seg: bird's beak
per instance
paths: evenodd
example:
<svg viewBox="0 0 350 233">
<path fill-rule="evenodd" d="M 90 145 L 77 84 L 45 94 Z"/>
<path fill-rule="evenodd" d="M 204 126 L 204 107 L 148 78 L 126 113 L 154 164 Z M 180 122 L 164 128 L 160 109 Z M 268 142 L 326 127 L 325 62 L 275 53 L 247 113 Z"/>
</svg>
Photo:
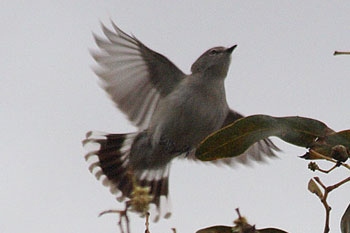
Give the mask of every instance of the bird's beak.
<svg viewBox="0 0 350 233">
<path fill-rule="evenodd" d="M 226 48 L 226 52 L 231 54 L 233 51 L 237 46 L 238 45 L 233 45 L 233 46 L 227 49 Z"/>
</svg>

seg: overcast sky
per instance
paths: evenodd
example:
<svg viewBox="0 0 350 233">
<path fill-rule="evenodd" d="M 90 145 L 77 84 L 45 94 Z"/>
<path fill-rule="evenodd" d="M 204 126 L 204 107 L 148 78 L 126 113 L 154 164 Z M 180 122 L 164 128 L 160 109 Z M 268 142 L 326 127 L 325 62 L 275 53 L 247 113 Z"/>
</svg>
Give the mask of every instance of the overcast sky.
<svg viewBox="0 0 350 233">
<path fill-rule="evenodd" d="M 120 28 L 136 36 L 151 48 L 164 54 L 186 73 L 195 59 L 209 48 L 220 45 L 227 46 L 238 45 L 232 56 L 232 62 L 226 82 L 227 98 L 231 107 L 244 114 L 267 114 L 275 116 L 302 116 L 315 118 L 326 123 L 335 130 L 350 129 L 349 93 L 350 79 L 350 56 L 332 56 L 334 50 L 350 50 L 350 1 L 309 0 L 277 1 L 232 1 L 138 1 L 82 0 L 38 1 L 2 0 L 0 4 L 0 26 L 2 33 L 0 41 L 0 142 L 1 153 L 0 172 L 0 232 L 9 233 L 31 232 L 70 233 L 118 232 L 116 216 L 111 215 L 97 218 L 98 213 L 106 209 L 122 207 L 102 184 L 91 175 L 83 158 L 85 151 L 80 143 L 89 129 L 116 133 L 136 130 L 117 109 L 98 85 L 97 79 L 90 67 L 94 62 L 88 52 L 88 48 L 96 48 L 91 32 L 101 33 L 99 20 L 109 25 L 112 18 Z M 151 224 L 151 233 L 162 233 L 171 232 L 170 228 L 176 227 L 179 233 L 192 232 L 207 226 L 220 224 L 231 225 L 236 216 L 234 209 L 238 207 L 251 223 L 261 227 L 274 226 L 293 232 L 323 232 L 324 210 L 317 197 L 307 191 L 308 180 L 317 174 L 328 186 L 350 175 L 347 170 L 341 169 L 327 176 L 313 173 L 307 169 L 308 162 L 296 157 L 305 153 L 304 149 L 287 144 L 277 139 L 273 139 L 283 150 L 278 159 L 246 167 L 225 168 L 184 161 L 174 161 L 170 177 L 170 191 L 173 213 L 172 218 Z M 330 194 L 329 203 L 333 209 L 331 213 L 331 232 L 339 232 L 340 218 L 350 201 L 350 183 Z M 144 232 L 144 220 L 131 213 L 132 233 Z M 322 164 L 327 168 L 331 164 Z"/>
</svg>

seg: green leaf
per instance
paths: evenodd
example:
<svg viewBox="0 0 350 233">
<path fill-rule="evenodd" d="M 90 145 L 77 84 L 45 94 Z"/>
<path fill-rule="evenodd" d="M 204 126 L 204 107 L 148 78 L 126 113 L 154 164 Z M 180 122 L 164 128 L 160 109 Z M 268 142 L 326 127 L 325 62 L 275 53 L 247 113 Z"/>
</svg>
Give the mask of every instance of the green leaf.
<svg viewBox="0 0 350 233">
<path fill-rule="evenodd" d="M 344 233 L 350 233 L 350 203 L 342 217 L 341 222 L 341 232 Z"/>
<path fill-rule="evenodd" d="M 238 233 L 242 232 L 236 227 L 225 226 L 217 225 L 219 226 L 214 226 L 198 230 L 196 233 Z M 257 229 L 257 232 L 262 233 L 288 233 L 288 232 L 275 228 L 265 228 L 263 229 Z"/>
<path fill-rule="evenodd" d="M 233 227 L 231 226 L 227 226 L 217 225 L 219 226 L 206 227 L 208 228 L 201 229 L 196 232 L 197 233 L 233 233 Z"/>
<path fill-rule="evenodd" d="M 340 145 L 345 147 L 348 151 L 350 147 L 350 130 L 343 130 L 345 131 L 335 132 L 330 134 L 323 138 L 320 138 L 310 147 L 319 153 L 336 159 L 339 160 L 334 154 L 334 147 L 336 147 Z M 342 153 L 345 155 L 340 156 L 345 158 L 340 161 L 343 161 L 350 157 L 349 156 L 348 152 L 346 150 Z"/>
<path fill-rule="evenodd" d="M 254 115 L 240 119 L 220 130 L 210 135 L 204 140 L 196 151 L 196 157 L 201 160 L 212 160 L 229 157 L 234 157 L 243 153 L 253 144 L 261 140 L 271 136 L 276 136 L 287 142 L 297 146 L 309 148 L 310 146 L 314 145 L 316 139 L 325 137 L 327 135 L 334 132 L 323 123 L 314 119 L 299 117 L 275 117 L 264 115 Z"/>
<path fill-rule="evenodd" d="M 289 233 L 287 232 L 279 229 L 273 228 L 266 228 L 265 229 L 261 229 L 257 230 L 260 232 L 258 233 Z"/>
<path fill-rule="evenodd" d="M 237 227 L 223 226 L 219 225 L 217 226 L 213 226 L 198 230 L 196 233 L 239 233 L 241 232 Z M 275 228 L 265 228 L 263 229 L 257 229 L 257 232 L 262 233 L 288 233 L 288 232 Z"/>
</svg>

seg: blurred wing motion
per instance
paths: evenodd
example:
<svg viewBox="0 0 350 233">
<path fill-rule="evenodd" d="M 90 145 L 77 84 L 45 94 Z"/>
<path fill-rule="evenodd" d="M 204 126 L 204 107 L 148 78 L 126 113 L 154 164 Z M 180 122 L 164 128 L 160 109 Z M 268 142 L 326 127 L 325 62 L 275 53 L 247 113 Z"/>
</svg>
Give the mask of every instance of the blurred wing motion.
<svg viewBox="0 0 350 233">
<path fill-rule="evenodd" d="M 275 151 L 282 151 L 269 139 L 264 139 L 254 144 L 247 150 L 242 154 L 238 156 L 233 158 L 229 158 L 214 160 L 209 162 L 219 165 L 223 165 L 222 164 L 226 165 L 233 166 L 238 163 L 247 165 L 251 163 L 250 162 L 254 161 L 263 162 L 266 157 L 276 157 Z M 244 116 L 232 110 L 231 110 L 227 116 L 221 128 L 233 123 L 237 120 L 244 117 Z M 195 156 L 193 151 L 187 158 L 197 160 Z"/>
<path fill-rule="evenodd" d="M 152 115 L 158 103 L 161 96 L 165 96 L 170 93 L 173 89 L 186 75 L 164 56 L 150 49 L 134 37 L 129 36 L 120 29 L 112 22 L 113 27 L 115 31 L 111 31 L 102 24 L 103 31 L 108 40 L 102 38 L 94 34 L 95 42 L 101 50 L 97 52 L 92 50 L 91 54 L 100 67 L 95 69 L 95 73 L 101 78 L 103 87 L 110 96 L 120 110 L 124 112 L 132 123 L 141 129 L 146 129 L 149 124 Z"/>
<path fill-rule="evenodd" d="M 186 76 L 183 72 L 178 69 L 172 62 L 162 55 L 150 49 L 134 37 L 130 36 L 121 30 L 112 22 L 114 31 L 111 31 L 102 24 L 102 29 L 106 39 L 100 37 L 94 34 L 94 38 L 100 50 L 91 52 L 93 57 L 99 65 L 94 71 L 100 78 L 102 82 L 102 86 L 110 96 L 119 109 L 127 115 L 128 119 L 138 127 L 140 132 L 148 128 L 152 116 L 159 102 L 159 99 L 169 94 Z M 132 192 L 132 178 L 128 173 L 130 149 L 137 134 L 101 134 L 89 132 L 82 144 L 97 144 L 98 148 L 90 152 L 86 155 L 86 159 L 90 161 L 90 157 L 98 157 L 98 161 L 93 162 L 90 166 L 90 171 L 94 173 L 97 178 L 103 180 L 104 185 L 109 186 L 112 193 L 117 193 L 121 191 L 119 198 L 130 197 Z M 150 186 L 150 194 L 154 196 L 151 202 L 155 204 L 159 213 L 162 200 L 167 198 L 168 194 L 168 185 L 169 165 L 159 170 L 148 170 L 139 174 L 135 174 L 135 179 L 140 186 Z"/>
</svg>

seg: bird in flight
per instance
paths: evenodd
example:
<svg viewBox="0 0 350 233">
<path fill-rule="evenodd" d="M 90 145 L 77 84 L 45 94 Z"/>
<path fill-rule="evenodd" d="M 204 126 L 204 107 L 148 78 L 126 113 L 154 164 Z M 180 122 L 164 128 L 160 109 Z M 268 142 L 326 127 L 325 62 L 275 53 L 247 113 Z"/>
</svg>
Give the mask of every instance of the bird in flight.
<svg viewBox="0 0 350 233">
<path fill-rule="evenodd" d="M 139 131 L 126 134 L 116 134 L 88 132 L 84 144 L 98 144 L 99 148 L 88 153 L 85 157 L 89 162 L 93 156 L 98 159 L 88 167 L 98 179 L 102 179 L 104 184 L 109 187 L 112 193 L 119 195 L 118 199 L 129 198 L 132 192 L 134 182 L 141 186 L 148 186 L 158 213 L 164 216 L 169 216 L 169 212 L 164 211 L 168 196 L 168 178 L 171 161 L 177 157 L 195 160 L 194 152 L 201 141 L 207 136 L 217 130 L 243 117 L 241 114 L 229 108 L 226 100 L 224 83 L 231 60 L 231 55 L 237 45 L 229 47 L 214 47 L 204 52 L 191 66 L 191 74 L 185 74 L 168 59 L 164 56 L 150 49 L 135 37 L 127 34 L 120 29 L 112 21 L 113 31 L 101 24 L 105 38 L 93 34 L 99 50 L 90 52 L 98 65 L 95 72 L 101 81 L 101 85 L 116 105 L 138 129 Z M 248 150 L 238 157 L 213 161 L 214 163 L 231 165 L 237 162 L 245 164 L 251 160 L 262 161 L 265 156 L 273 157 L 278 149 L 268 138 L 254 144 Z"/>
</svg>

